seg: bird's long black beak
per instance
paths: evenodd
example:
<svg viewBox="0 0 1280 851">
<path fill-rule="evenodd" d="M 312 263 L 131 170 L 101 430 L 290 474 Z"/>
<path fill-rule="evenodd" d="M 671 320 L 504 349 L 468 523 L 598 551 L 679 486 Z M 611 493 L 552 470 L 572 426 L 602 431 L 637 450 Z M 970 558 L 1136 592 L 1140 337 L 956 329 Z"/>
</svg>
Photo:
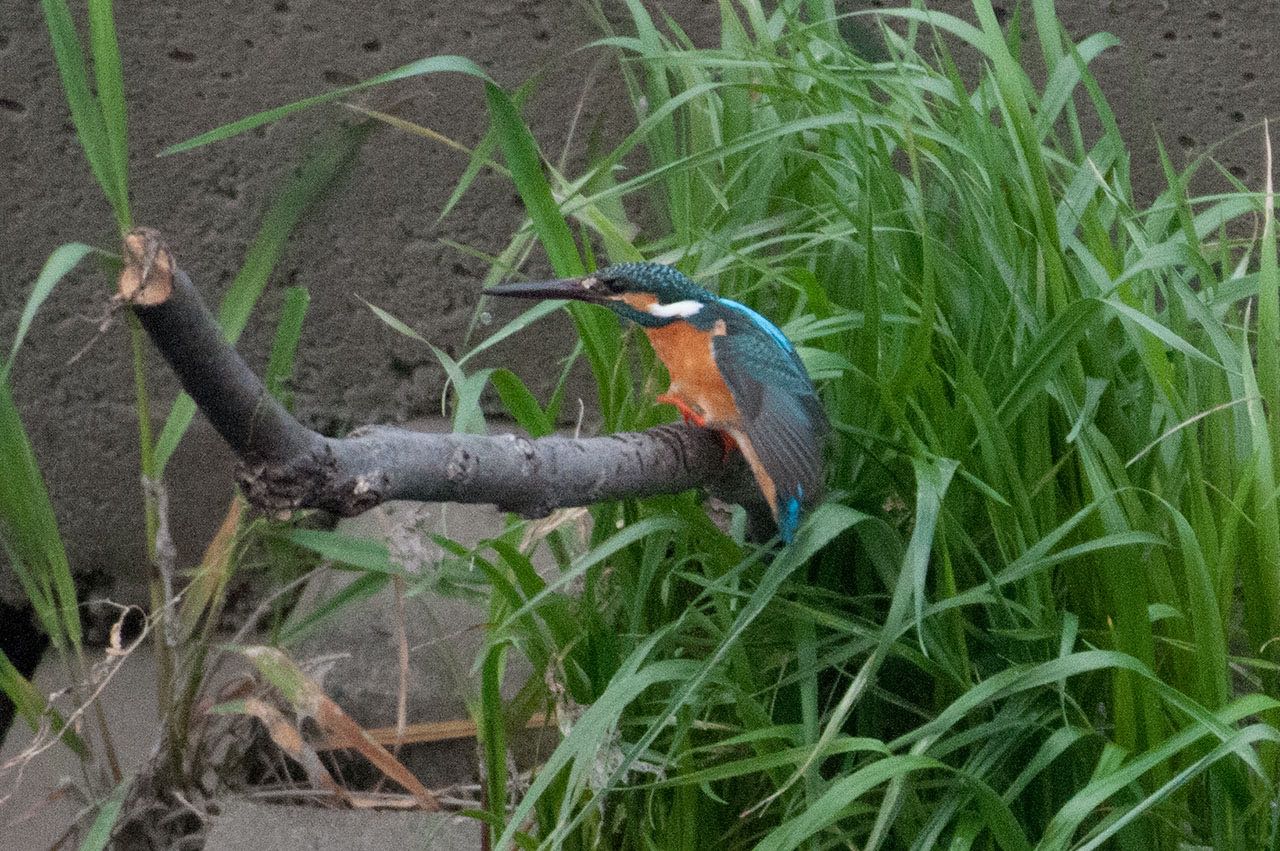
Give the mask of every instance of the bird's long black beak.
<svg viewBox="0 0 1280 851">
<path fill-rule="evenodd" d="M 521 282 L 501 284 L 485 289 L 483 293 L 490 295 L 534 299 L 567 299 L 595 303 L 602 303 L 607 300 L 607 294 L 592 275 L 585 277 L 536 282 Z"/>
</svg>

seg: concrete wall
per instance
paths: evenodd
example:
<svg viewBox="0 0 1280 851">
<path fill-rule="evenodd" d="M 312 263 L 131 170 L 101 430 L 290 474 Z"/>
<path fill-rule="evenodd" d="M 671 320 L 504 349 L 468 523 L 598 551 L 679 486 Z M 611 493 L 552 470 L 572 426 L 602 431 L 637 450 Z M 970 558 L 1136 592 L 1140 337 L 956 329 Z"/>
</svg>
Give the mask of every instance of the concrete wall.
<svg viewBox="0 0 1280 851">
<path fill-rule="evenodd" d="M 1130 146 L 1135 189 L 1140 198 L 1151 199 L 1166 186 L 1155 143 L 1158 134 L 1178 168 L 1207 153 L 1249 187 L 1261 190 L 1264 178 L 1262 120 L 1280 118 L 1280 93 L 1275 70 L 1280 59 L 1280 7 L 1272 0 L 1058 0 L 1057 7 L 1065 26 L 1077 41 L 1096 31 L 1107 31 L 1121 39 L 1121 46 L 1100 56 L 1091 66 L 1111 104 L 1123 134 Z M 1230 184 L 1209 166 L 1192 192 L 1226 190 Z M 938 8 L 971 5 L 949 0 Z"/>
<path fill-rule="evenodd" d="M 588 85 L 591 54 L 565 55 L 596 32 L 574 0 L 528 0 L 466 4 L 388 2 L 361 6 L 324 0 L 204 3 L 146 1 L 116 4 L 129 102 L 133 201 L 138 221 L 164 229 L 182 265 L 214 301 L 226 290 L 270 198 L 306 141 L 335 119 L 336 109 L 318 110 L 191 154 L 157 160 L 157 150 L 215 125 L 433 54 L 467 54 L 508 86 L 546 72 L 527 114 L 546 150 L 558 151 L 572 113 L 586 87 L 583 123 L 617 136 L 633 120 L 611 66 Z M 499 249 L 522 213 L 512 188 L 502 179 L 483 175 L 454 216 L 437 226 L 437 214 L 466 164 L 461 155 L 407 134 L 381 130 L 367 143 L 347 179 L 299 228 L 240 346 L 256 367 L 265 361 L 283 283 L 307 285 L 314 299 L 301 345 L 296 397 L 303 417 L 320 426 L 406 419 L 434 410 L 443 375 L 429 353 L 392 333 L 356 300 L 357 293 L 396 313 L 446 349 L 461 349 L 485 265 L 438 242 L 442 236 L 487 252 Z M 1075 35 L 1108 29 L 1126 43 L 1094 64 L 1134 150 L 1133 172 L 1149 197 L 1160 183 L 1152 130 L 1160 132 L 1179 163 L 1238 132 L 1216 151 L 1223 164 L 1255 187 L 1262 181 L 1260 120 L 1280 113 L 1280 88 L 1273 81 L 1280 22 L 1274 1 L 1059 0 L 1059 12 Z M 133 596 L 144 574 L 131 376 L 126 335 L 118 326 L 73 365 L 67 360 L 92 337 L 112 287 L 102 274 L 86 269 L 66 280 L 38 318 L 15 373 L 15 392 L 48 479 L 78 574 L 107 594 Z M 113 246 L 110 213 L 89 175 L 67 116 L 37 2 L 15 0 L 0 13 L 0 155 L 5 159 L 0 248 L 6 271 L 0 290 L 0 340 L 8 340 L 31 283 L 51 249 L 70 239 Z M 229 456 L 199 421 L 170 467 L 174 522 L 185 561 L 196 557 L 231 493 Z M 401 83 L 372 97 L 383 106 L 409 98 L 401 113 L 469 145 L 487 126 L 478 84 L 451 76 Z M 670 0 L 661 5 L 699 40 L 714 41 L 720 16 L 715 2 Z M 497 353 L 510 361 L 545 361 L 555 325 Z M 162 417 L 177 389 L 164 368 L 151 357 L 157 416 Z M 16 599 L 11 574 L 0 569 L 0 599 Z M 968 0 L 941 0 L 935 7 L 964 15 Z"/>
</svg>

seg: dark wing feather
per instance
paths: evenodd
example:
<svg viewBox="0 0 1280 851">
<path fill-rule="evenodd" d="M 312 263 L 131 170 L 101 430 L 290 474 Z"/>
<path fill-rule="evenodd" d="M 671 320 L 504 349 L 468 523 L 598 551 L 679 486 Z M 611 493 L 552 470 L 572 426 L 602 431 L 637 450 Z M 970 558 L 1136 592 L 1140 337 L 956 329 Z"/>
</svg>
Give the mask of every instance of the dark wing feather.
<svg viewBox="0 0 1280 851">
<path fill-rule="evenodd" d="M 732 394 L 742 420 L 742 428 L 766 473 L 772 479 L 777 497 L 774 512 L 784 539 L 789 539 L 798 521 L 799 509 L 818 501 L 823 489 L 823 443 L 830 428 L 826 413 L 805 369 L 793 349 L 773 326 L 760 325 L 768 320 L 732 305 L 723 309 L 727 332 L 713 338 L 713 358 Z"/>
</svg>

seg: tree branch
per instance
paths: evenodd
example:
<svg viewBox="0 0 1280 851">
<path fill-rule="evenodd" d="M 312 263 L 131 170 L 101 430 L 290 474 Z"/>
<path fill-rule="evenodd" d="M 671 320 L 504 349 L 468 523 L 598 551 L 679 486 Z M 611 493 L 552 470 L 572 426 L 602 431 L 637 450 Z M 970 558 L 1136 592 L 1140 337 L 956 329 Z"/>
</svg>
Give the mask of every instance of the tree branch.
<svg viewBox="0 0 1280 851">
<path fill-rule="evenodd" d="M 348 517 L 390 500 L 439 501 L 492 504 L 527 517 L 543 516 L 556 508 L 703 488 L 726 500 L 747 507 L 752 537 L 764 539 L 773 534 L 772 517 L 739 454 L 725 462 L 722 444 L 716 431 L 687 425 L 663 425 L 646 431 L 577 439 L 553 436 L 530 440 L 512 435 L 489 436 L 421 433 L 385 426 L 366 426 L 343 438 L 329 438 L 305 427 L 274 399 L 227 341 L 188 276 L 177 265 L 156 231 L 139 227 L 125 237 L 120 293 L 196 404 L 240 459 L 238 479 L 251 504 L 273 511 L 318 507 Z"/>
</svg>

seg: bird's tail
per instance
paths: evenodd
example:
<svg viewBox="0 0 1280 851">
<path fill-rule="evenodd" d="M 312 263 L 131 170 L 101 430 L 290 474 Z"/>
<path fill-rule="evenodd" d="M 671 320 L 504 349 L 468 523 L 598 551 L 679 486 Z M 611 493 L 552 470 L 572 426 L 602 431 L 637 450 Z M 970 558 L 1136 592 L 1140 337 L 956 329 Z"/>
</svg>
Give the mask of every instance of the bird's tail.
<svg viewBox="0 0 1280 851">
<path fill-rule="evenodd" d="M 802 485 L 796 485 L 795 493 L 786 497 L 784 502 L 780 505 L 775 504 L 774 508 L 775 520 L 778 526 L 780 537 L 784 543 L 789 544 L 793 541 L 795 533 L 799 526 L 804 498 L 804 490 Z"/>
</svg>

